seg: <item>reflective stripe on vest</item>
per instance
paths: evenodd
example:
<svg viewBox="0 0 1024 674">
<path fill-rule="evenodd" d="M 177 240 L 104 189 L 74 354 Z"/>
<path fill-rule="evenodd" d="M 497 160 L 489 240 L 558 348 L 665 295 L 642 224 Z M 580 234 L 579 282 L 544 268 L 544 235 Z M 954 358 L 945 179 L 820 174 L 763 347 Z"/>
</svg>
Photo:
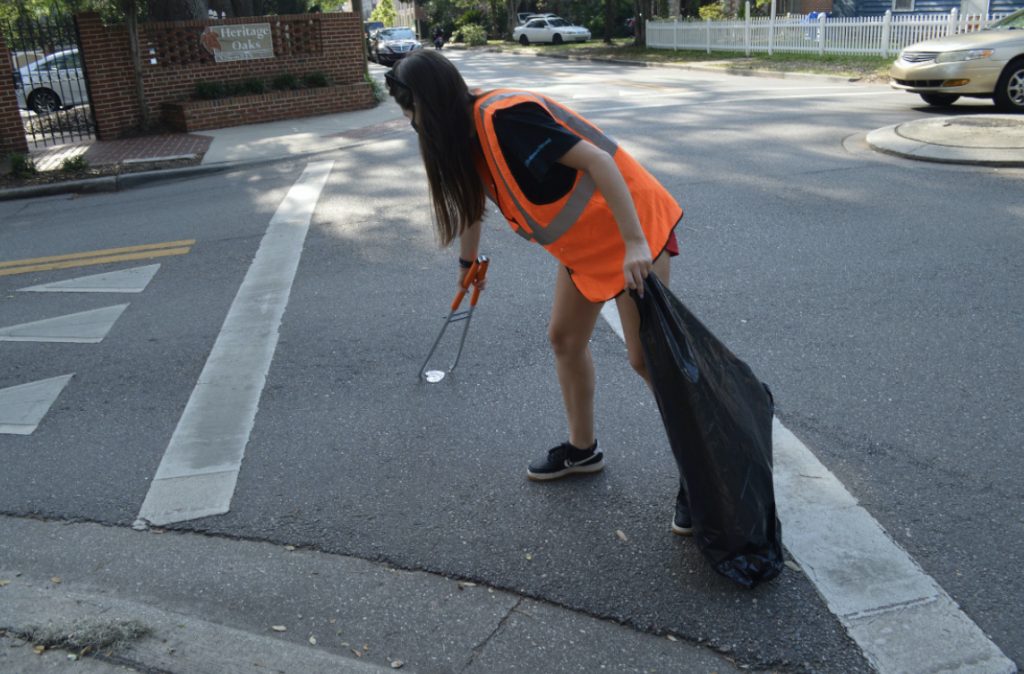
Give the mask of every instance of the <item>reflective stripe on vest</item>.
<svg viewBox="0 0 1024 674">
<path fill-rule="evenodd" d="M 528 240 L 535 241 L 546 246 L 558 240 L 580 217 L 597 190 L 596 185 L 588 173 L 581 170 L 561 211 L 545 226 L 537 222 L 519 201 L 506 177 L 499 170 L 497 178 L 501 180 L 518 213 L 522 215 L 528 228 L 516 228 L 516 232 Z M 479 106 L 480 122 L 484 124 L 489 107 L 500 101 L 512 98 L 527 99 L 538 104 L 554 117 L 568 126 L 579 135 L 613 157 L 618 150 L 618 144 L 613 140 L 555 102 L 531 93 L 518 91 L 487 96 Z M 480 143 L 486 153 L 492 153 L 494 149 L 487 143 Z M 492 154 L 492 163 L 497 163 Z"/>
<path fill-rule="evenodd" d="M 474 123 L 482 152 L 477 169 L 486 185 L 492 188 L 499 208 L 514 230 L 526 239 L 539 243 L 568 269 L 575 287 L 591 302 L 603 302 L 619 294 L 625 286 L 623 268 L 626 246 L 611 208 L 587 171 L 577 170 L 571 189 L 553 202 L 541 204 L 531 202 L 513 175 L 495 134 L 494 121 L 498 111 L 524 103 L 538 104 L 563 128 L 608 153 L 623 176 L 635 206 L 640 225 L 653 257 L 661 253 L 674 227 L 682 216 L 682 209 L 670 193 L 624 149 L 581 116 L 542 95 L 516 90 L 499 90 L 477 97 L 474 109 Z"/>
</svg>

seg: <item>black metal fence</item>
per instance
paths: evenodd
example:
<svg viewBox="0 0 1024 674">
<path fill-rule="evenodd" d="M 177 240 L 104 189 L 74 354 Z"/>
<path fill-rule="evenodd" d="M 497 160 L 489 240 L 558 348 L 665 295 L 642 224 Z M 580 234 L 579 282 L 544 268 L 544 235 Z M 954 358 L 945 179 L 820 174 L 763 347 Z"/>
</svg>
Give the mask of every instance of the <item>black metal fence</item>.
<svg viewBox="0 0 1024 674">
<path fill-rule="evenodd" d="M 73 16 L 54 12 L 45 16 L 19 19 L 1 25 L 13 63 L 15 92 L 29 144 L 36 148 L 93 139 L 95 131 L 94 117 L 89 99 L 85 68 L 78 48 L 79 40 Z"/>
</svg>

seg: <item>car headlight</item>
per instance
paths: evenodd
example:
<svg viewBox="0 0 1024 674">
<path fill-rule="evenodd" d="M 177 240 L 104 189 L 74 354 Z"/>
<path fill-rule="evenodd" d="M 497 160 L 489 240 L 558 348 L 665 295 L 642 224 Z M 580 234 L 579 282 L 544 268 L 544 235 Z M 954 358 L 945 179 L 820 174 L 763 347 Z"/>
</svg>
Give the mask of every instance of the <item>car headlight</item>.
<svg viewBox="0 0 1024 674">
<path fill-rule="evenodd" d="M 991 49 L 973 49 L 971 50 L 947 52 L 938 54 L 935 59 L 935 63 L 941 63 L 958 62 L 982 59 L 991 57 L 995 51 Z"/>
</svg>

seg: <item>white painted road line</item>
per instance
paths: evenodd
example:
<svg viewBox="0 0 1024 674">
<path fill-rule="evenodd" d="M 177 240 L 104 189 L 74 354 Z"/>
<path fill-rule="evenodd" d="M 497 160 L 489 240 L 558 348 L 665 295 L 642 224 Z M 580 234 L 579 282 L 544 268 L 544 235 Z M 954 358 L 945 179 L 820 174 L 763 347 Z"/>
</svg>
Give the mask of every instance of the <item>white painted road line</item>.
<svg viewBox="0 0 1024 674">
<path fill-rule="evenodd" d="M 134 526 L 140 528 L 227 513 L 264 385 L 277 344 L 280 327 L 311 219 L 334 162 L 326 161 L 309 164 L 276 211 L 226 317 L 221 330 L 167 448 Z"/>
<path fill-rule="evenodd" d="M 68 374 L 6 388 L 0 390 L 0 434 L 8 434 L 27 435 L 32 434 L 57 398 L 74 375 Z"/>
<path fill-rule="evenodd" d="M 19 289 L 20 292 L 60 292 L 83 293 L 139 293 L 143 292 L 160 267 L 160 263 L 146 266 L 68 279 L 61 281 L 33 286 Z"/>
<path fill-rule="evenodd" d="M 0 328 L 0 341 L 40 342 L 93 344 L 101 342 L 109 332 L 129 304 L 120 304 L 93 310 L 85 311 L 3 328 Z"/>
<path fill-rule="evenodd" d="M 970 674 L 1012 674 L 1018 671 L 1015 665 L 885 531 L 805 445 L 776 419 L 773 428 L 774 481 L 777 505 L 785 546 L 879 674 L 918 674 L 944 672 Z M 622 338 L 622 328 L 612 301 L 602 307 L 601 315 Z"/>
<path fill-rule="evenodd" d="M 911 674 L 917 672 L 959 672 L 974 674 L 1011 674 L 1018 669 L 915 561 L 887 535 L 885 531 L 800 440 L 775 419 L 773 432 L 774 472 L 778 510 L 786 546 L 879 674 Z"/>
</svg>

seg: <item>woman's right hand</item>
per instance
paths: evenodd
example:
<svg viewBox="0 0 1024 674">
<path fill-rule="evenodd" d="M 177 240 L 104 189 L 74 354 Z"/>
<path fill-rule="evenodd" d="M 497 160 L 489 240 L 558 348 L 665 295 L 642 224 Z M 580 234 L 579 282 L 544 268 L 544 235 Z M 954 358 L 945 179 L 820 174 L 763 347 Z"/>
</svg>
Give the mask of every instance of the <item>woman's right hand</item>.
<svg viewBox="0 0 1024 674">
<path fill-rule="evenodd" d="M 457 275 L 457 287 L 462 289 L 466 274 L 471 270 L 460 268 Z M 486 284 L 486 275 L 482 280 L 478 276 L 471 285 L 478 287 L 482 292 L 485 288 Z"/>
</svg>

